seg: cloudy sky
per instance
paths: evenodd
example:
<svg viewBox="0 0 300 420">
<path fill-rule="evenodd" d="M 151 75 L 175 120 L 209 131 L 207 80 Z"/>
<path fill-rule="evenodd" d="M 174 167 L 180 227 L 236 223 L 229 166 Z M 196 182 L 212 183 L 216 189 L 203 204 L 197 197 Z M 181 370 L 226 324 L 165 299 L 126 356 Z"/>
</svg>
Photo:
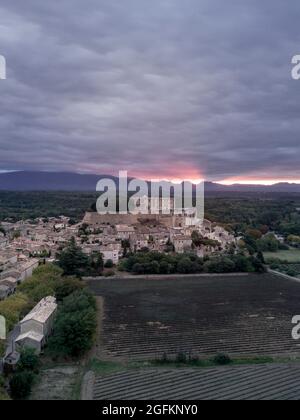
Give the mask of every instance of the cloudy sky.
<svg viewBox="0 0 300 420">
<path fill-rule="evenodd" d="M 86 173 L 115 174 L 120 170 L 128 170 L 131 176 L 195 179 L 204 177 L 211 180 L 300 180 L 300 82 L 291 78 L 291 57 L 300 53 L 300 0 L 165 0 L 62 0 L 55 2 L 48 0 L 0 0 L 0 53 L 7 59 L 7 80 L 0 80 L 0 170 L 31 170 L 68 171 Z"/>
</svg>

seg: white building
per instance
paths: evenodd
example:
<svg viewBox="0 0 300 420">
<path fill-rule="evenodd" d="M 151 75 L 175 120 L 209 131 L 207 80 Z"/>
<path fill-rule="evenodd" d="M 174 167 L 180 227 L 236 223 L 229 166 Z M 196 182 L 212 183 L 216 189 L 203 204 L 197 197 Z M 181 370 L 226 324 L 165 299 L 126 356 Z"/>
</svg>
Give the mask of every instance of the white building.
<svg viewBox="0 0 300 420">
<path fill-rule="evenodd" d="M 18 266 L 18 272 L 19 270 L 21 274 L 20 279 L 21 282 L 25 281 L 27 278 L 32 276 L 34 269 L 36 269 L 39 265 L 39 260 L 37 259 L 32 259 Z"/>
<path fill-rule="evenodd" d="M 104 245 L 100 247 L 100 253 L 102 254 L 104 262 L 107 262 L 108 260 L 112 260 L 115 265 L 118 264 L 119 260 L 122 255 L 122 248 L 120 243 L 112 243 L 110 244 Z"/>
<path fill-rule="evenodd" d="M 18 254 L 13 252 L 7 251 L 9 252 L 4 251 L 1 255 L 0 253 L 0 270 L 4 271 L 6 268 L 17 263 L 18 259 Z"/>
<path fill-rule="evenodd" d="M 6 285 L 0 283 L 0 301 L 5 299 L 12 293 L 10 287 Z"/>
<path fill-rule="evenodd" d="M 15 292 L 18 283 L 17 279 L 10 277 L 8 277 L 4 279 L 0 279 L 0 300 L 4 300 L 5 299 L 9 296 Z"/>
<path fill-rule="evenodd" d="M 130 236 L 134 234 L 135 232 L 135 230 L 133 226 L 123 225 L 117 225 L 116 228 L 117 236 L 119 239 L 126 240 L 130 239 Z"/>
<path fill-rule="evenodd" d="M 40 353 L 48 337 L 52 331 L 53 322 L 54 318 L 57 308 L 56 300 L 53 296 L 49 296 L 38 303 L 35 307 L 20 323 L 20 334 L 15 341 L 15 345 L 17 350 L 24 347 L 28 347 L 33 348 L 39 353 Z"/>
</svg>

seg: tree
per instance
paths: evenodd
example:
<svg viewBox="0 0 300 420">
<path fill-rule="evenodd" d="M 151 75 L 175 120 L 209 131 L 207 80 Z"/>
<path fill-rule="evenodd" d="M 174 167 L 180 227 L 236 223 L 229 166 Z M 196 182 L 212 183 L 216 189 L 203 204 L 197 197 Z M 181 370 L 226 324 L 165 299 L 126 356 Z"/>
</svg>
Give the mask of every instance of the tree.
<svg viewBox="0 0 300 420">
<path fill-rule="evenodd" d="M 193 245 L 193 246 L 197 248 L 202 246 L 201 245 L 214 247 L 214 248 L 219 246 L 220 244 L 218 241 L 206 238 L 204 238 L 201 234 L 196 231 L 193 231 L 191 236 Z"/>
<path fill-rule="evenodd" d="M 258 241 L 258 250 L 264 252 L 277 252 L 279 248 L 279 242 L 273 234 L 269 234 L 267 235 Z"/>
<path fill-rule="evenodd" d="M 245 241 L 246 247 L 247 249 L 251 256 L 252 255 L 256 252 L 257 252 L 257 241 L 250 236 L 246 235 L 244 238 L 244 243 Z"/>
<path fill-rule="evenodd" d="M 104 266 L 106 267 L 104 268 L 113 268 L 114 264 L 112 260 L 110 259 L 108 260 L 107 260 Z"/>
<path fill-rule="evenodd" d="M 58 302 L 62 302 L 66 297 L 79 290 L 83 290 L 84 286 L 84 283 L 80 280 L 76 278 L 72 277 L 65 277 L 59 282 L 55 289 L 55 295 Z"/>
<path fill-rule="evenodd" d="M 134 264 L 134 265 L 132 269 L 132 272 L 138 275 L 140 275 L 144 274 L 145 270 L 143 265 L 139 263 L 138 263 Z"/>
<path fill-rule="evenodd" d="M 286 273 L 288 275 L 292 277 L 297 277 L 299 273 L 300 272 L 296 269 L 292 267 L 289 267 Z"/>
<path fill-rule="evenodd" d="M 254 268 L 251 263 L 248 257 L 245 256 L 241 254 L 239 254 L 234 257 L 235 267 L 237 272 L 253 272 L 254 270 Z"/>
<path fill-rule="evenodd" d="M 207 261 L 204 265 L 204 270 L 205 272 L 214 273 L 227 273 L 234 272 L 236 271 L 236 267 L 234 262 L 230 259 L 226 257 L 214 257 Z"/>
<path fill-rule="evenodd" d="M 82 291 L 78 291 L 64 299 L 63 303 L 59 310 L 54 326 L 53 336 L 50 338 L 48 347 L 50 352 L 57 356 L 67 356 L 76 358 L 82 355 L 91 348 L 97 324 L 96 319 L 96 300 L 88 291 L 84 290 Z"/>
<path fill-rule="evenodd" d="M 232 363 L 232 361 L 230 357 L 228 355 L 220 353 L 217 356 L 213 358 L 213 362 L 217 365 L 223 365 L 221 366 L 227 365 Z"/>
<path fill-rule="evenodd" d="M 149 274 L 159 274 L 160 270 L 160 266 L 158 261 L 152 261 L 149 265 Z"/>
<path fill-rule="evenodd" d="M 57 255 L 58 261 L 58 265 L 63 269 L 64 275 L 74 275 L 79 276 L 83 274 L 86 269 L 88 265 L 88 257 L 82 252 L 81 248 L 76 245 L 75 238 L 73 237 L 67 246 L 61 253 Z"/>
<path fill-rule="evenodd" d="M 71 226 L 74 226 L 76 224 L 76 220 L 72 218 L 70 218 L 68 223 L 70 227 Z"/>
<path fill-rule="evenodd" d="M 287 242 L 291 244 L 298 245 L 300 244 L 300 236 L 294 235 L 289 235 L 287 238 Z"/>
<path fill-rule="evenodd" d="M 29 299 L 26 294 L 18 292 L 13 295 L 2 301 L 0 301 L 0 313 L 6 320 L 6 325 L 8 332 L 12 329 L 14 325 L 18 323 L 22 316 L 26 314 L 31 307 Z"/>
<path fill-rule="evenodd" d="M 255 240 L 261 239 L 262 235 L 262 232 L 260 230 L 256 229 L 247 229 L 246 234 L 248 236 L 249 236 Z"/>
<path fill-rule="evenodd" d="M 159 270 L 160 272 L 160 274 L 170 274 L 170 265 L 167 260 L 162 260 L 160 264 Z"/>
<path fill-rule="evenodd" d="M 122 240 L 121 244 L 123 251 L 123 257 L 126 257 L 131 248 L 130 241 L 126 239 L 124 240 Z"/>
<path fill-rule="evenodd" d="M 12 237 L 13 239 L 17 239 L 21 237 L 21 232 L 18 230 L 17 230 L 13 232 Z"/>
<path fill-rule="evenodd" d="M 104 266 L 104 263 L 102 254 L 98 252 L 94 252 L 89 256 L 88 260 L 88 264 L 89 274 L 92 275 L 97 276 L 102 274 Z"/>
<path fill-rule="evenodd" d="M 265 259 L 263 253 L 260 251 L 257 253 L 257 259 L 263 264 L 267 263 L 265 261 Z"/>
<path fill-rule="evenodd" d="M 266 225 L 261 225 L 259 228 L 259 229 L 263 235 L 266 235 L 269 231 L 269 227 Z"/>
<path fill-rule="evenodd" d="M 203 265 L 202 260 L 201 262 L 199 258 L 197 261 L 192 261 L 191 268 L 191 273 L 199 273 L 203 272 Z"/>
<path fill-rule="evenodd" d="M 178 262 L 177 267 L 177 271 L 182 274 L 187 274 L 191 272 L 191 261 L 188 257 L 184 257 Z"/>
<path fill-rule="evenodd" d="M 263 263 L 257 258 L 252 256 L 250 259 L 255 271 L 255 272 L 262 273 L 266 272 L 266 269 Z"/>
<path fill-rule="evenodd" d="M 79 235 L 82 236 L 88 236 L 88 235 L 90 232 L 89 225 L 87 223 L 83 223 L 80 227 L 78 231 Z"/>
<path fill-rule="evenodd" d="M 10 381 L 10 393 L 12 398 L 16 400 L 23 400 L 28 398 L 31 392 L 31 390 L 34 380 L 34 374 L 31 372 L 25 371 L 23 372 L 19 372 L 13 375 L 13 376 Z"/>
<path fill-rule="evenodd" d="M 38 356 L 35 352 L 34 349 L 28 348 L 26 348 L 22 350 L 21 354 L 20 359 L 17 365 L 17 368 L 19 372 L 26 371 L 31 371 L 37 373 L 38 373 L 40 361 Z"/>
<path fill-rule="evenodd" d="M 170 237 L 167 242 L 165 247 L 165 251 L 166 253 L 170 253 L 175 252 L 175 248 L 173 243 L 171 242 Z"/>
<path fill-rule="evenodd" d="M 0 374 L 0 401 L 9 400 L 10 400 L 10 399 L 5 389 L 5 383 L 4 379 Z"/>
<path fill-rule="evenodd" d="M 195 231 L 193 231 L 191 236 L 193 245 L 196 247 L 200 247 L 202 245 L 203 241 L 203 237 L 199 232 Z"/>
</svg>

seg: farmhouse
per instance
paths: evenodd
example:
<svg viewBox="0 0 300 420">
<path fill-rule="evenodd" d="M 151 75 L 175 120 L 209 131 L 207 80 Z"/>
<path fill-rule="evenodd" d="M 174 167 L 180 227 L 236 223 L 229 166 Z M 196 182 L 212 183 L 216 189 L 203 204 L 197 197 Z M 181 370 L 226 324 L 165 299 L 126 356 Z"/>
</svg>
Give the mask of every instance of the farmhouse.
<svg viewBox="0 0 300 420">
<path fill-rule="evenodd" d="M 23 347 L 27 347 L 34 348 L 39 354 L 46 341 L 52 330 L 53 322 L 57 307 L 56 300 L 54 297 L 50 296 L 40 301 L 35 307 L 20 323 L 20 334 L 15 341 L 16 349 L 19 349 Z"/>
</svg>

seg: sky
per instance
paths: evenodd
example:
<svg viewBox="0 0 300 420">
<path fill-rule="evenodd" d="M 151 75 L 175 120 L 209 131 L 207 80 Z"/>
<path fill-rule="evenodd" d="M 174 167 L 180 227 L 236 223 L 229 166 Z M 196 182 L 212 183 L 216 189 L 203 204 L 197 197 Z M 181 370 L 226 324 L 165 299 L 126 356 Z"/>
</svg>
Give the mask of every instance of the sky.
<svg viewBox="0 0 300 420">
<path fill-rule="evenodd" d="M 25 170 L 61 171 L 117 175 L 119 170 L 127 170 L 130 176 L 175 179 L 204 179 L 225 182 L 256 182 L 300 181 L 300 81 L 291 79 L 292 57 L 300 52 L 300 0 L 225 0 L 62 0 L 58 2 L 35 0 L 0 0 L 0 52 L 7 60 L 7 80 L 0 80 L 0 171 Z"/>
</svg>

